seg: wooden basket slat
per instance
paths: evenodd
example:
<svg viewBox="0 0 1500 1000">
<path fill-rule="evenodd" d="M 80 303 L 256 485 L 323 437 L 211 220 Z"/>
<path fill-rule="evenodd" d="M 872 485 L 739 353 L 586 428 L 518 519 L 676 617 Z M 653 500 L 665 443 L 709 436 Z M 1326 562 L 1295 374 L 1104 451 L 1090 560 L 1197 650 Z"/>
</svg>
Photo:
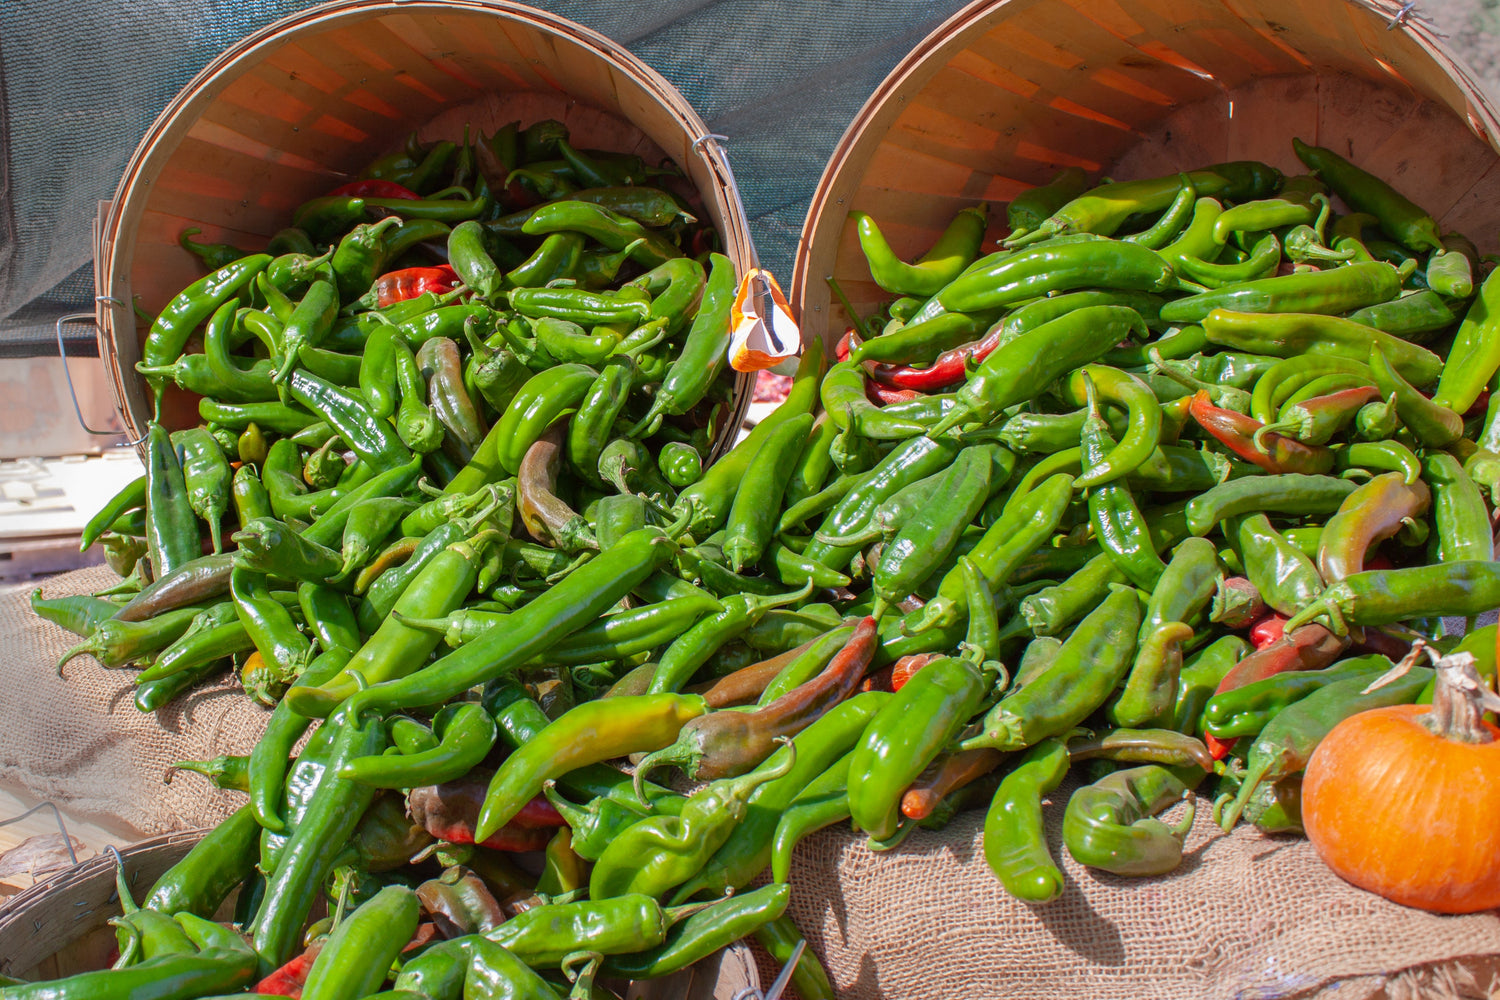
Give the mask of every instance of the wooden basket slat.
<svg viewBox="0 0 1500 1000">
<path fill-rule="evenodd" d="M 1121 179 L 1157 175 L 1228 159 L 1262 158 L 1288 172 L 1305 172 L 1289 145 L 1292 136 L 1327 145 L 1396 184 L 1441 220 L 1493 250 L 1500 221 L 1500 173 L 1496 153 L 1500 121 L 1474 76 L 1420 23 L 1386 31 L 1397 4 L 1381 0 L 981 0 L 959 12 L 919 44 L 879 87 L 839 143 L 810 206 L 791 292 L 806 332 L 831 341 L 842 332 L 845 320 L 821 278 L 834 273 L 858 309 L 870 311 L 890 298 L 873 287 L 846 212 L 855 207 L 871 212 L 902 254 L 910 256 L 930 245 L 958 207 L 980 197 L 1000 201 L 1052 177 L 1059 165 L 1076 164 Z"/>
<path fill-rule="evenodd" d="M 175 244 L 180 229 L 197 224 L 209 241 L 225 240 L 254 251 L 288 222 L 291 208 L 352 176 L 369 159 L 401 144 L 409 131 L 457 139 L 466 123 L 489 130 L 509 120 L 557 117 L 574 128 L 577 145 L 633 152 L 653 161 L 670 156 L 696 185 L 732 259 L 742 268 L 749 263 L 748 231 L 720 151 L 692 146 L 707 129 L 679 93 L 631 54 L 587 29 L 506 0 L 340 0 L 287 17 L 232 47 L 205 68 L 153 125 L 131 161 L 100 233 L 99 292 L 120 302 L 99 304 L 101 356 L 109 366 L 125 422 L 138 433 L 149 410 L 143 386 L 133 372 L 143 335 L 125 303 L 134 299 L 154 311 L 199 274 L 193 259 Z M 191 399 L 172 396 L 168 404 L 181 419 L 191 419 Z M 748 379 L 741 379 L 738 406 L 748 406 Z M 526 106 L 527 113 L 508 113 L 512 104 Z"/>
</svg>

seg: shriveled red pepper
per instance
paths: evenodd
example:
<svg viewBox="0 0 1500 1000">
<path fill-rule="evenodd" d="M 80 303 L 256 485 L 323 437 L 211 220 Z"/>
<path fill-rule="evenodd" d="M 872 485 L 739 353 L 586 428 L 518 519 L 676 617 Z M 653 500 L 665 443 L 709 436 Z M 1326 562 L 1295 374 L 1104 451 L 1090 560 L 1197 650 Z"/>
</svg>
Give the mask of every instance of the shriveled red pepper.
<svg viewBox="0 0 1500 1000">
<path fill-rule="evenodd" d="M 488 786 L 489 772 L 476 769 L 463 779 L 438 785 L 415 788 L 408 794 L 408 811 L 414 821 L 435 837 L 453 844 L 473 844 L 479 813 Z M 479 845 L 490 849 L 514 852 L 544 849 L 556 828 L 565 824 L 565 820 L 544 796 L 536 796 L 509 822 Z"/>
<path fill-rule="evenodd" d="M 1252 417 L 1213 405 L 1207 390 L 1201 390 L 1192 397 L 1188 412 L 1199 425 L 1237 455 L 1271 473 L 1323 474 L 1333 468 L 1335 454 L 1327 447 L 1306 445 L 1290 437 L 1275 432 L 1261 433 L 1258 443 L 1255 436 L 1265 425 Z"/>
<path fill-rule="evenodd" d="M 411 299 L 430 291 L 436 295 L 444 295 L 461 283 L 454 269 L 448 264 L 429 267 L 416 267 L 390 272 L 379 277 L 370 290 L 360 300 L 360 304 L 370 308 L 384 308 L 399 302 Z"/>
<path fill-rule="evenodd" d="M 259 994 L 300 998 L 307 979 L 317 955 L 321 951 L 322 943 L 318 942 L 310 946 L 300 954 L 291 959 L 256 985 L 254 992 Z"/>
<path fill-rule="evenodd" d="M 998 325 L 981 339 L 950 349 L 939 356 L 930 366 L 923 368 L 898 365 L 877 364 L 867 368 L 872 379 L 884 385 L 895 388 L 934 392 L 965 381 L 968 363 L 980 364 L 1000 344 L 1001 332 Z"/>
<path fill-rule="evenodd" d="M 393 181 L 374 178 L 353 181 L 341 185 L 329 192 L 329 197 L 390 198 L 412 200 L 420 200 L 421 196 L 402 185 Z"/>
</svg>

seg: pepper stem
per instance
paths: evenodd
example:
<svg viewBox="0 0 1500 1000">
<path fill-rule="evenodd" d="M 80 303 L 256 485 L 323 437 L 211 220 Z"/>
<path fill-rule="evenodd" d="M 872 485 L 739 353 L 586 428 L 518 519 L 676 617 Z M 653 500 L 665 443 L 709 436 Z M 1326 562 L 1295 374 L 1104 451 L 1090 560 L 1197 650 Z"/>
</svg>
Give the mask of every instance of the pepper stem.
<svg viewBox="0 0 1500 1000">
<path fill-rule="evenodd" d="M 644 796 L 645 776 L 662 766 L 669 765 L 679 765 L 691 778 L 696 771 L 696 761 L 702 756 L 701 751 L 696 751 L 690 744 L 680 741 L 648 755 L 637 765 L 633 779 L 633 790 L 637 801 L 649 807 L 649 800 Z"/>
<path fill-rule="evenodd" d="M 668 928 L 692 915 L 715 905 L 732 895 L 732 889 L 725 893 L 723 898 L 692 904 L 673 906 L 663 908 L 667 920 Z"/>
<path fill-rule="evenodd" d="M 62 677 L 64 672 L 63 668 L 70 660 L 84 654 L 94 654 L 99 650 L 90 638 L 66 651 L 56 665 L 57 676 Z"/>
<path fill-rule="evenodd" d="M 1220 815 L 1216 817 L 1221 828 L 1229 833 L 1240 818 L 1252 795 L 1265 779 L 1272 762 L 1267 760 L 1259 763 L 1248 771 L 1236 795 Z"/>
<path fill-rule="evenodd" d="M 1187 802 L 1187 810 L 1182 820 L 1175 826 L 1171 828 L 1171 835 L 1181 843 L 1193 826 L 1196 816 L 1197 801 L 1190 790 L 1183 795 Z"/>
</svg>

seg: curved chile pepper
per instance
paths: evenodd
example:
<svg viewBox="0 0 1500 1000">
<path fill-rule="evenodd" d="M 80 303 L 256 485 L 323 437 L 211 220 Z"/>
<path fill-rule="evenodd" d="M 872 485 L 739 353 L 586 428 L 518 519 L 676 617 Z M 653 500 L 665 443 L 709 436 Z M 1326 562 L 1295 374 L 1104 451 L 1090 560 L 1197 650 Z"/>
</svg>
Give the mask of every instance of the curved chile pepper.
<svg viewBox="0 0 1500 1000">
<path fill-rule="evenodd" d="M 1087 183 L 1087 175 L 1080 167 L 1063 168 L 1049 183 L 1031 188 L 1014 198 L 1007 206 L 1007 221 L 1013 235 L 1023 233 L 1038 227 L 1071 200 L 1084 193 Z"/>
<path fill-rule="evenodd" d="M 1081 864 L 1129 876 L 1158 875 L 1171 871 L 1180 864 L 1184 840 L 1196 815 L 1195 804 L 1191 801 L 1184 819 L 1174 828 L 1151 817 L 1190 795 L 1188 787 L 1171 770 L 1155 765 L 1115 772 L 1094 784 L 1074 791 L 1064 815 L 1063 838 L 1070 855 Z"/>
<path fill-rule="evenodd" d="M 699 403 L 729 362 L 729 311 L 735 299 L 735 265 L 722 253 L 714 253 L 709 260 L 708 282 L 703 287 L 702 297 L 678 356 L 663 378 L 649 409 L 630 431 L 631 435 L 644 432 L 654 433 L 658 418 L 668 414 L 684 414 Z"/>
<path fill-rule="evenodd" d="M 1349 481 L 1327 476 L 1317 476 L 1289 473 L 1276 475 L 1245 477 L 1223 483 L 1189 501 L 1186 506 L 1187 526 L 1194 535 L 1207 535 L 1219 522 L 1238 515 L 1261 511 L 1288 514 L 1327 514 L 1335 512 L 1359 487 Z"/>
<path fill-rule="evenodd" d="M 1370 547 L 1395 535 L 1406 521 L 1424 516 L 1431 503 L 1431 492 L 1421 480 L 1407 485 L 1400 473 L 1387 473 L 1373 479 L 1349 494 L 1325 526 L 1319 543 L 1318 568 L 1324 582 L 1329 584 L 1362 570 L 1366 554 Z"/>
<path fill-rule="evenodd" d="M 1387 235 L 1413 250 L 1444 250 L 1436 223 L 1416 205 L 1393 189 L 1384 181 L 1354 165 L 1326 148 L 1306 145 L 1299 139 L 1293 139 L 1293 146 L 1298 158 L 1356 212 L 1364 212 L 1373 216 Z"/>
<path fill-rule="evenodd" d="M 1203 716 L 1205 731 L 1219 740 L 1231 740 L 1244 736 L 1255 736 L 1282 710 L 1329 684 L 1361 674 L 1373 679 L 1391 669 L 1391 660 L 1377 654 L 1343 661 L 1325 669 L 1278 674 L 1211 698 L 1204 707 Z"/>
<path fill-rule="evenodd" d="M 1186 623 L 1169 621 L 1154 626 L 1139 643 L 1136 658 L 1120 695 L 1106 711 L 1112 722 L 1121 727 L 1132 728 L 1166 725 L 1172 721 L 1179 687 L 1182 662 L 1182 645 L 1193 637 L 1193 629 Z"/>
<path fill-rule="evenodd" d="M 1040 225 L 1020 238 L 1013 234 L 1007 245 L 1021 245 L 1061 233 L 1084 232 L 1110 236 L 1131 216 L 1140 213 L 1157 213 L 1167 208 L 1177 196 L 1182 185 L 1182 173 L 1153 178 L 1104 184 L 1079 195 L 1061 207 Z M 1280 171 L 1256 161 L 1235 161 L 1189 171 L 1186 176 L 1198 192 L 1205 195 L 1222 195 L 1236 201 L 1262 197 L 1273 192 L 1281 181 Z"/>
<path fill-rule="evenodd" d="M 717 712 L 687 722 L 672 745 L 649 755 L 637 767 L 636 774 L 641 777 L 660 764 L 677 764 L 692 780 L 711 780 L 742 774 L 755 767 L 773 752 L 775 742 L 801 732 L 852 693 L 872 660 L 878 633 L 874 618 L 864 618 L 820 674 L 752 712 Z"/>
<path fill-rule="evenodd" d="M 1325 621 L 1336 635 L 1345 635 L 1350 626 L 1390 624 L 1407 618 L 1473 616 L 1500 604 L 1500 563 L 1476 560 L 1399 569 L 1358 572 L 1331 583 L 1319 598 L 1287 623 L 1289 627 Z"/>
<path fill-rule="evenodd" d="M 748 798 L 761 786 L 785 776 L 795 764 L 795 750 L 775 766 L 765 766 L 742 776 L 716 781 L 690 795 L 679 815 L 649 816 L 627 828 L 606 848 L 591 871 L 588 884 L 591 898 L 600 899 L 636 892 L 659 897 L 698 873 L 716 850 L 727 840 L 748 809 Z M 779 742 L 791 744 L 784 736 Z"/>
<path fill-rule="evenodd" d="M 536 440 L 526 452 L 517 474 L 516 507 L 529 533 L 535 538 L 551 541 L 554 546 L 565 552 L 598 551 L 599 544 L 585 518 L 556 496 L 562 448 L 563 428 L 554 426 Z"/>
<path fill-rule="evenodd" d="M 1401 290 L 1401 277 L 1392 265 L 1379 261 L 1338 266 L 1328 270 L 1259 279 L 1176 300 L 1162 307 L 1162 320 L 1171 323 L 1199 323 L 1216 309 L 1245 313 L 1319 313 L 1336 315 L 1395 299 Z"/>
<path fill-rule="evenodd" d="M 635 220 L 597 204 L 581 201 L 560 201 L 535 209 L 521 228 L 527 235 L 539 235 L 562 231 L 575 231 L 591 237 L 611 250 L 619 250 L 638 239 L 642 241 L 632 255 L 632 260 L 648 268 L 656 267 L 683 254 L 662 237 L 652 233 Z"/>
<path fill-rule="evenodd" d="M 1086 365 L 1067 380 L 1066 387 L 1069 402 L 1082 407 L 1087 403 L 1085 381 L 1091 381 L 1098 398 L 1125 408 L 1128 414 L 1126 429 L 1113 449 L 1101 460 L 1091 463 L 1090 469 L 1075 480 L 1073 489 L 1086 489 L 1119 479 L 1145 463 L 1161 441 L 1162 410 L 1154 395 L 1144 383 L 1125 372 L 1102 365 Z"/>
<path fill-rule="evenodd" d="M 1429 350 L 1368 326 L 1335 316 L 1306 313 L 1257 314 L 1214 309 L 1200 322 L 1209 341 L 1232 350 L 1285 358 L 1309 354 L 1366 363 L 1373 347 L 1379 347 L 1396 370 L 1414 385 L 1426 386 L 1436 382 L 1443 368 L 1442 359 Z"/>
<path fill-rule="evenodd" d="M 1463 420 L 1460 414 L 1427 398 L 1414 388 L 1394 370 L 1379 347 L 1374 346 L 1368 361 L 1381 397 L 1391 401 L 1402 424 L 1428 449 L 1446 448 L 1463 436 Z"/>
<path fill-rule="evenodd" d="M 927 297 L 936 294 L 959 275 L 977 256 L 987 224 L 987 205 L 960 209 L 933 246 L 912 265 L 898 258 L 871 217 L 861 212 L 851 212 L 861 246 L 876 284 L 891 294 Z"/>
<path fill-rule="evenodd" d="M 1088 494 L 1089 514 L 1101 546 L 1119 570 L 1143 589 L 1153 589 L 1166 567 L 1157 554 L 1139 510 L 1126 484 L 1117 481 L 1094 487 Z M 1099 411 L 1092 384 L 1086 382 L 1090 408 L 1081 436 L 1084 463 L 1089 470 L 1104 460 L 1114 442 L 1109 435 L 1107 425 Z"/>
<path fill-rule="evenodd" d="M 725 596 L 722 601 L 724 610 L 703 619 L 676 639 L 661 655 L 657 670 L 648 689 L 649 694 L 659 695 L 679 690 L 704 663 L 724 644 L 745 631 L 772 609 L 804 599 L 812 590 L 810 580 L 801 590 L 793 593 L 766 596 L 738 593 Z"/>
<path fill-rule="evenodd" d="M 981 748 L 975 750 L 959 751 L 941 756 L 903 793 L 901 801 L 901 814 L 908 819 L 920 821 L 929 818 L 949 794 L 960 790 L 996 770 L 1004 758 L 1004 754 L 989 748 Z"/>
<path fill-rule="evenodd" d="M 1193 398 L 1189 411 L 1195 421 L 1234 453 L 1272 473 L 1296 473 L 1317 474 L 1329 471 L 1333 465 L 1333 453 L 1325 447 L 1306 445 L 1285 435 L 1264 431 L 1264 425 L 1250 417 L 1212 405 L 1208 391 L 1199 391 Z"/>
<path fill-rule="evenodd" d="M 1017 766 L 1005 776 L 995 793 L 984 822 L 983 846 L 986 861 L 1007 892 L 1024 902 L 1038 904 L 1049 902 L 1062 893 L 1064 878 L 1049 849 L 1043 823 L 1042 798 L 1059 787 L 1068 770 L 1069 758 L 1066 741 L 1050 737 L 1030 748 Z"/>
<path fill-rule="evenodd" d="M 1416 668 L 1392 682 L 1368 692 L 1369 678 L 1363 674 L 1328 685 L 1287 707 L 1268 723 L 1254 742 L 1247 757 L 1247 772 L 1236 797 L 1216 818 L 1225 830 L 1232 829 L 1252 796 L 1262 783 L 1277 780 L 1303 770 L 1318 744 L 1337 723 L 1361 711 L 1413 701 L 1434 675 L 1430 669 Z M 1419 654 L 1419 649 L 1413 649 L 1412 658 Z"/>
<path fill-rule="evenodd" d="M 219 269 L 193 283 L 173 298 L 153 321 L 142 347 L 142 362 L 148 366 L 170 365 L 180 357 L 190 335 L 222 305 L 269 265 L 273 257 L 267 254 L 257 254 L 242 258 Z M 159 401 L 162 387 L 158 380 L 154 387 Z"/>
</svg>

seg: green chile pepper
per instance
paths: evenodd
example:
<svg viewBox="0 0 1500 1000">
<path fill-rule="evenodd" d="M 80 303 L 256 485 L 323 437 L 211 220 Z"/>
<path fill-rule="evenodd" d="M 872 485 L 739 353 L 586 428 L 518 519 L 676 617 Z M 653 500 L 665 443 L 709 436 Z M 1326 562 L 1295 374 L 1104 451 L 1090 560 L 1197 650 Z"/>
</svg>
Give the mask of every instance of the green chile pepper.
<svg viewBox="0 0 1500 1000">
<path fill-rule="evenodd" d="M 718 780 L 689 796 L 679 815 L 646 817 L 625 830 L 605 849 L 592 870 L 589 881 L 589 895 L 594 900 L 631 893 L 660 896 L 697 874 L 743 819 L 748 808 L 747 800 L 758 788 L 789 773 L 796 762 L 794 747 L 790 755 L 773 766 L 764 766 L 742 776 Z"/>
<path fill-rule="evenodd" d="M 1034 395 L 1037 388 L 1078 367 L 1097 360 L 1126 338 L 1146 336 L 1145 322 L 1135 310 L 1122 306 L 1091 306 L 1076 310 L 1042 325 L 994 350 L 957 394 L 958 409 L 941 420 L 928 433 L 936 437 L 965 421 L 989 422 L 1003 410 Z"/>
<path fill-rule="evenodd" d="M 993 683 L 972 661 L 943 657 L 925 666 L 902 687 L 871 721 L 855 748 L 850 768 L 848 790 L 851 818 L 875 840 L 887 840 L 897 832 L 901 796 L 909 785 L 956 734 L 979 707 Z M 927 720 L 921 728 L 909 725 L 912 717 Z"/>
<path fill-rule="evenodd" d="M 987 206 L 981 205 L 960 210 L 933 246 L 912 265 L 897 257 L 872 219 L 862 212 L 850 213 L 873 278 L 880 287 L 893 294 L 927 297 L 938 293 L 959 275 L 977 256 L 986 227 Z"/>
<path fill-rule="evenodd" d="M 804 446 L 813 423 L 812 414 L 803 414 L 789 420 L 775 429 L 748 467 L 729 512 L 722 548 L 734 572 L 739 573 L 743 567 L 759 562 L 773 536 L 786 487 L 795 468 L 793 457 Z"/>
<path fill-rule="evenodd" d="M 420 907 L 415 893 L 405 886 L 389 885 L 345 917 L 323 945 L 309 972 L 301 995 L 309 1000 L 357 1000 L 376 990 L 384 983 L 391 965 L 415 933 L 420 915 Z"/>
<path fill-rule="evenodd" d="M 1247 576 L 1269 606 L 1281 614 L 1289 616 L 1296 614 L 1322 592 L 1323 581 L 1311 559 L 1273 528 L 1265 514 L 1254 514 L 1241 519 L 1234 536 L 1238 542 Z"/>
<path fill-rule="evenodd" d="M 1064 878 L 1048 847 L 1041 808 L 1041 799 L 1059 787 L 1068 770 L 1069 758 L 1065 739 L 1048 738 L 1030 748 L 1017 766 L 1004 777 L 995 793 L 984 822 L 983 845 L 986 861 L 1007 892 L 1026 903 L 1039 904 L 1054 900 L 1063 890 Z"/>
<path fill-rule="evenodd" d="M 1141 619 L 1140 601 L 1132 589 L 1115 585 L 1107 597 L 1078 626 L 1060 649 L 1057 659 L 1040 677 L 1001 700 L 985 717 L 981 734 L 961 743 L 964 750 L 987 746 L 1004 751 L 1032 746 L 1046 738 L 1068 732 L 1101 705 L 1125 677 L 1133 661 Z"/>
</svg>

